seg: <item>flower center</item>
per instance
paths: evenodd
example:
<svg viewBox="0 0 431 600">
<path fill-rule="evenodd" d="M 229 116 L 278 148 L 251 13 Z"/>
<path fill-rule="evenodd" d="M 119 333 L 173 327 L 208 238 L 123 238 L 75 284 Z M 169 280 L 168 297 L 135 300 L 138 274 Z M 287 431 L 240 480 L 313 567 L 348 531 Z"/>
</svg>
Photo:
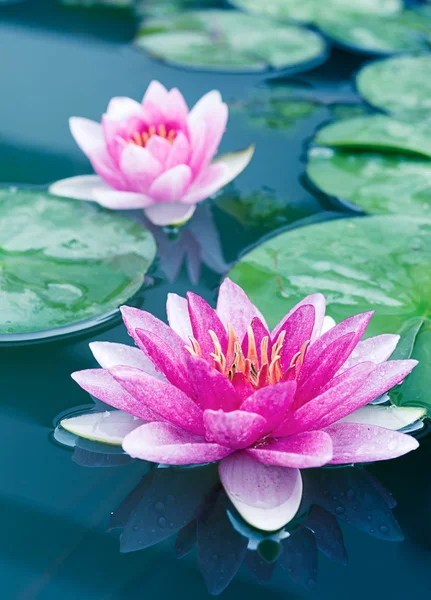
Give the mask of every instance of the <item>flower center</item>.
<svg viewBox="0 0 431 600">
<path fill-rule="evenodd" d="M 145 147 L 150 138 L 156 135 L 163 138 L 168 140 L 171 143 L 173 143 L 177 135 L 177 131 L 174 129 L 170 129 L 168 130 L 164 124 L 156 126 L 152 125 L 146 130 L 140 133 L 136 131 L 132 134 L 132 136 L 128 139 L 128 143 L 136 144 L 142 147 Z"/>
<path fill-rule="evenodd" d="M 228 343 L 226 352 L 224 354 L 219 340 L 214 331 L 208 330 L 214 344 L 214 352 L 210 354 L 216 369 L 225 375 L 232 381 L 236 373 L 241 373 L 256 389 L 263 386 L 297 378 L 303 365 L 309 342 L 305 342 L 299 351 L 292 357 L 289 367 L 283 371 L 281 359 L 281 354 L 286 332 L 282 331 L 269 352 L 269 336 L 263 337 L 260 344 L 260 357 L 257 348 L 254 333 L 250 325 L 247 330 L 247 354 L 244 353 L 234 328 L 229 323 L 228 330 Z M 199 343 L 194 337 L 190 338 L 191 345 L 185 348 L 194 356 L 203 356 Z"/>
</svg>

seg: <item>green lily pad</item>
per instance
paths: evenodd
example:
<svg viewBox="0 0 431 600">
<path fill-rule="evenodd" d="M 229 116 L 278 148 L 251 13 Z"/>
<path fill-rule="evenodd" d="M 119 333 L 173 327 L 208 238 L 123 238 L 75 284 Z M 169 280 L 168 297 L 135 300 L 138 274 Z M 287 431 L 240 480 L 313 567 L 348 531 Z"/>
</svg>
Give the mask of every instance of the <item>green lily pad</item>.
<svg viewBox="0 0 431 600">
<path fill-rule="evenodd" d="M 367 335 L 392 332 L 405 334 L 406 324 L 415 325 L 416 336 L 410 336 L 409 355 L 422 361 L 401 387 L 396 388 L 397 396 L 392 399 L 399 405 L 417 405 L 431 410 L 429 361 L 431 357 L 431 310 L 430 306 L 431 288 L 431 221 L 402 215 L 393 215 L 345 219 L 325 222 L 290 231 L 271 239 L 249 253 L 234 267 L 229 276 L 242 286 L 273 326 L 292 306 L 306 295 L 318 291 L 325 294 L 328 305 L 328 314 L 339 321 L 353 314 L 374 309 L 375 313 L 367 331 Z"/>
<path fill-rule="evenodd" d="M 240 9 L 251 13 L 257 15 L 265 16 L 277 20 L 285 21 L 293 20 L 301 22 L 316 22 L 323 15 L 379 15 L 386 16 L 396 13 L 402 9 L 402 0 L 324 0 L 288 0 L 230 0 L 231 4 Z"/>
<path fill-rule="evenodd" d="M 156 248 L 152 235 L 140 225 L 126 216 L 102 209 L 96 205 L 54 197 L 44 192 L 1 189 L 0 194 L 0 333 L 2 342 L 11 339 L 11 334 L 21 334 L 25 338 L 51 336 L 56 329 L 74 324 L 78 329 L 83 321 L 106 316 L 132 297 L 143 284 L 145 273 L 155 256 Z"/>
<path fill-rule="evenodd" d="M 344 120 L 327 125 L 319 130 L 314 141 L 318 145 L 338 148 L 368 150 L 375 150 L 412 153 L 431 158 L 431 120 L 417 122 L 400 120 L 384 115 L 373 115 L 348 120 Z"/>
<path fill-rule="evenodd" d="M 325 42 L 318 34 L 300 27 L 282 25 L 234 11 L 224 10 L 206 10 L 185 12 L 161 19 L 149 19 L 144 22 L 136 37 L 136 44 L 154 57 L 181 66 L 232 71 L 264 71 L 269 69 L 294 68 L 312 66 L 325 59 Z"/>
<path fill-rule="evenodd" d="M 430 41 L 431 21 L 424 15 L 411 11 L 405 11 L 388 18 L 387 16 L 381 17 L 374 15 L 325 15 L 316 21 L 320 31 L 340 45 L 358 52 L 378 54 L 394 54 L 403 52 L 424 51 L 430 49 Z"/>
<path fill-rule="evenodd" d="M 353 205 L 367 213 L 374 214 L 402 213 L 407 215 L 426 216 L 431 215 L 431 161 L 396 155 L 385 155 L 373 153 L 352 153 L 337 151 L 327 148 L 313 148 L 309 153 L 306 172 L 308 178 L 315 186 L 326 194 Z"/>
<path fill-rule="evenodd" d="M 197 9 L 203 9 L 218 8 L 223 4 L 223 0 L 131 0 L 134 4 L 135 11 L 138 16 L 148 18 L 157 18 L 176 13 Z"/>
<path fill-rule="evenodd" d="M 356 80 L 358 90 L 365 100 L 374 106 L 389 112 L 415 117 L 422 117 L 431 114 L 431 54 L 416 56 L 401 56 L 374 62 L 364 67 L 359 73 Z"/>
</svg>

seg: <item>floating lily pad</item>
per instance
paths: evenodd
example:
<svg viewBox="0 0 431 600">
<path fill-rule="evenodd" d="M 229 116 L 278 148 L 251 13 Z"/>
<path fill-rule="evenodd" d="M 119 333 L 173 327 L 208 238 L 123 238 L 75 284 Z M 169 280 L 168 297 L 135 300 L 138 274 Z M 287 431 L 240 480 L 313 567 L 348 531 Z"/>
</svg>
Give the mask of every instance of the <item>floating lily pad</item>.
<svg viewBox="0 0 431 600">
<path fill-rule="evenodd" d="M 359 73 L 356 80 L 359 93 L 372 105 L 388 112 L 419 117 L 431 115 L 431 54 L 416 56 L 401 56 L 374 62 L 364 67 Z"/>
<path fill-rule="evenodd" d="M 328 148 L 313 148 L 309 153 L 306 173 L 309 179 L 315 186 L 326 194 L 353 205 L 369 214 L 383 214 L 394 213 L 421 216 L 431 216 L 431 162 L 399 155 L 386 155 L 371 153 L 361 153 L 355 154 L 332 150 Z"/>
<path fill-rule="evenodd" d="M 398 389 L 397 404 L 421 406 L 431 410 L 429 361 L 431 357 L 431 310 L 429 300 L 431 296 L 431 221 L 402 215 L 342 219 L 317 224 L 284 233 L 266 242 L 248 254 L 234 267 L 229 276 L 244 288 L 273 326 L 294 304 L 308 294 L 319 291 L 325 294 L 328 305 L 328 314 L 339 321 L 353 314 L 374 309 L 375 313 L 367 330 L 367 335 L 392 332 L 405 334 L 406 323 L 415 325 L 418 332 L 407 346 L 407 352 L 414 358 L 422 358 L 422 362 Z M 414 395 L 406 393 L 416 380 Z"/>
<path fill-rule="evenodd" d="M 325 15 L 381 15 L 386 16 L 396 13 L 402 9 L 402 0 L 325 0 L 323 3 L 322 0 L 230 0 L 231 4 L 240 9 L 249 12 L 253 14 L 265 16 L 277 20 L 285 21 L 293 20 L 301 22 L 314 22 Z"/>
<path fill-rule="evenodd" d="M 0 338 L 4 342 L 12 338 L 11 334 L 23 334 L 22 338 L 54 336 L 56 329 L 74 324 L 80 330 L 81 322 L 111 313 L 135 294 L 142 285 L 145 273 L 154 258 L 156 250 L 152 235 L 139 224 L 125 216 L 110 212 L 92 204 L 53 197 L 43 192 L 1 189 L 0 196 Z"/>
<path fill-rule="evenodd" d="M 224 10 L 205 10 L 185 12 L 161 19 L 149 19 L 144 22 L 136 37 L 136 44 L 154 57 L 180 66 L 233 71 L 264 71 L 270 69 L 302 68 L 315 65 L 325 59 L 325 42 L 318 34 L 294 25 L 288 26 L 275 23 L 234 11 Z"/>
<path fill-rule="evenodd" d="M 134 3 L 135 11 L 139 16 L 147 18 L 150 17 L 155 17 L 157 18 L 188 10 L 201 9 L 218 8 L 223 5 L 223 0 L 130 0 Z"/>
<path fill-rule="evenodd" d="M 332 123 L 319 130 L 314 141 L 317 145 L 349 149 L 372 150 L 412 153 L 431 158 L 431 121 L 404 121 L 384 115 L 374 115 Z"/>
<path fill-rule="evenodd" d="M 421 51 L 430 49 L 431 21 L 424 15 L 411 11 L 406 11 L 389 18 L 387 16 L 381 17 L 374 15 L 351 15 L 347 16 L 336 14 L 324 15 L 316 20 L 320 31 L 342 46 L 358 52 L 377 54 L 393 54 L 402 52 Z"/>
</svg>

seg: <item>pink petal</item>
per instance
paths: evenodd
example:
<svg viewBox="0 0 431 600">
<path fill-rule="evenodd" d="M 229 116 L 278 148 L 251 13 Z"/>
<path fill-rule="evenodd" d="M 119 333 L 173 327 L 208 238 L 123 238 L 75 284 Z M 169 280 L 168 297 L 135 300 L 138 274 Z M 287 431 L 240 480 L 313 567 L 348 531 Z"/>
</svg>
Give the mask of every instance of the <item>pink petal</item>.
<svg viewBox="0 0 431 600">
<path fill-rule="evenodd" d="M 191 148 L 190 149 L 190 144 L 186 136 L 180 131 L 179 131 L 173 143 L 170 147 L 170 151 L 167 157 L 165 165 L 166 169 L 170 169 L 180 164 L 187 164 L 189 160 Z"/>
<path fill-rule="evenodd" d="M 248 326 L 250 325 L 255 317 L 259 318 L 263 324 L 267 327 L 265 319 L 261 313 L 252 303 L 241 287 L 226 277 L 220 287 L 219 292 L 216 311 L 225 328 L 227 328 L 230 323 L 234 328 L 237 334 L 239 341 L 243 339 L 247 331 Z"/>
<path fill-rule="evenodd" d="M 281 352 L 281 364 L 283 372 L 288 369 L 294 356 L 300 351 L 305 342 L 311 340 L 315 321 L 315 310 L 314 305 L 301 305 L 284 323 L 280 329 L 278 335 L 285 330 L 285 336 Z M 277 338 L 272 338 L 274 344 Z"/>
<path fill-rule="evenodd" d="M 130 98 L 126 97 L 115 97 L 110 100 L 106 113 L 109 118 L 117 121 L 126 119 L 134 115 L 138 114 L 142 112 L 142 106 L 136 101 Z"/>
<path fill-rule="evenodd" d="M 187 372 L 181 360 L 177 355 L 157 334 L 139 329 L 137 329 L 136 334 L 140 340 L 142 349 L 158 371 L 161 372 L 170 383 L 193 399 L 194 397 L 194 390 L 189 380 Z"/>
<path fill-rule="evenodd" d="M 146 144 L 146 148 L 153 156 L 157 161 L 164 166 L 172 148 L 172 144 L 166 139 L 158 135 L 153 135 Z"/>
<path fill-rule="evenodd" d="M 225 411 L 230 411 L 239 407 L 240 399 L 234 387 L 227 377 L 218 371 L 204 359 L 193 356 L 187 358 L 186 366 L 189 378 L 193 385 L 196 392 L 197 399 L 196 401 L 202 409 L 222 409 Z"/>
<path fill-rule="evenodd" d="M 173 293 L 169 293 L 168 295 L 166 308 L 169 325 L 182 339 L 189 343 L 189 339 L 193 334 L 188 308 L 188 304 L 187 299 Z"/>
<path fill-rule="evenodd" d="M 385 362 L 377 366 L 366 379 L 361 387 L 351 396 L 324 415 L 319 421 L 319 428 L 325 427 L 341 419 L 380 396 L 396 385 L 402 382 L 404 379 L 418 363 L 416 360 L 398 360 Z"/>
<path fill-rule="evenodd" d="M 195 204 L 213 196 L 216 192 L 226 185 L 230 180 L 230 171 L 227 165 L 223 163 L 219 163 L 217 164 L 213 164 L 206 168 L 196 179 L 190 187 L 182 200 L 186 204 Z"/>
<path fill-rule="evenodd" d="M 294 399 L 296 388 L 296 382 L 291 381 L 283 383 L 280 383 L 262 388 L 258 390 L 244 401 L 240 407 L 241 411 L 248 411 L 259 414 L 266 419 L 268 426 L 267 434 L 273 430 L 280 421 L 282 421 Z"/>
<path fill-rule="evenodd" d="M 235 372 L 232 379 L 232 384 L 234 387 L 237 394 L 242 402 L 254 393 L 254 389 L 252 385 L 246 377 L 240 372 Z"/>
<path fill-rule="evenodd" d="M 278 336 L 286 321 L 301 307 L 305 305 L 313 305 L 315 310 L 315 318 L 313 330 L 311 337 L 312 343 L 320 334 L 324 320 L 326 307 L 325 297 L 320 292 L 306 297 L 293 307 L 274 329 L 271 333 L 272 339 L 276 339 Z"/>
<path fill-rule="evenodd" d="M 246 452 L 260 462 L 270 465 L 285 467 L 300 468 L 298 469 L 307 468 L 319 467 L 328 463 L 332 458 L 332 444 L 331 437 L 326 433 L 322 431 L 308 431 L 284 438 L 276 440 L 272 440 L 256 447 L 247 449 Z"/>
<path fill-rule="evenodd" d="M 311 429 L 312 430 L 320 429 L 321 419 L 325 420 L 326 415 L 335 409 L 335 407 L 349 401 L 355 392 L 359 389 L 363 387 L 368 376 L 375 368 L 374 363 L 369 362 L 357 365 L 348 370 L 331 381 L 331 385 L 320 394 L 302 406 L 287 417 L 275 431 L 277 437 L 282 437 Z"/>
<path fill-rule="evenodd" d="M 104 141 L 102 128 L 100 124 L 91 120 L 79 117 L 70 117 L 69 124 L 72 135 L 80 148 L 87 156 L 92 152 L 97 149 L 104 146 Z"/>
<path fill-rule="evenodd" d="M 309 349 L 305 363 L 300 375 L 300 379 L 307 379 L 310 373 L 314 372 L 315 368 L 320 362 L 326 350 L 332 343 L 341 338 L 353 334 L 351 348 L 346 347 L 346 355 L 344 359 L 340 364 L 339 367 L 346 361 L 357 345 L 364 333 L 373 314 L 373 311 L 367 312 L 355 315 L 343 321 L 322 335 Z"/>
<path fill-rule="evenodd" d="M 179 357 L 184 356 L 187 351 L 184 348 L 184 340 L 179 336 L 169 327 L 150 313 L 139 309 L 126 306 L 122 306 L 120 309 L 122 313 L 123 320 L 130 336 L 132 336 L 136 344 L 140 346 L 141 342 L 136 333 L 136 329 L 139 329 L 152 332 L 159 336 Z"/>
<path fill-rule="evenodd" d="M 261 352 L 261 345 L 262 341 L 266 336 L 268 339 L 268 347 L 267 352 L 269 357 L 271 356 L 272 346 L 270 339 L 270 335 L 267 328 L 258 317 L 254 317 L 250 325 L 254 336 L 257 352 L 258 358 L 260 362 L 262 361 Z M 248 332 L 244 337 L 242 341 L 242 349 L 244 356 L 248 356 L 249 343 Z"/>
<path fill-rule="evenodd" d="M 164 204 L 155 204 L 145 209 L 146 217 L 155 225 L 162 226 L 182 224 L 189 220 L 195 211 L 195 206 L 190 206 L 178 203 L 171 203 L 167 204 L 163 203 Z"/>
<path fill-rule="evenodd" d="M 177 88 L 174 88 L 169 91 L 165 107 L 165 111 L 169 122 L 178 127 L 176 128 L 187 130 L 187 121 L 189 110 L 186 102 L 182 94 Z"/>
<path fill-rule="evenodd" d="M 95 195 L 99 192 L 109 192 L 113 190 L 102 178 L 97 175 L 88 175 L 86 176 L 78 176 L 60 180 L 52 184 L 49 188 L 49 193 L 57 196 L 89 201 L 95 201 Z"/>
<path fill-rule="evenodd" d="M 153 80 L 149 85 L 147 89 L 143 98 L 142 103 L 144 105 L 149 102 L 152 104 L 157 105 L 164 106 L 168 99 L 168 92 L 166 88 L 157 80 Z"/>
<path fill-rule="evenodd" d="M 93 194 L 94 198 L 100 205 L 112 210 L 131 210 L 147 208 L 153 203 L 152 199 L 144 194 L 124 191 L 117 191 L 95 190 Z"/>
<path fill-rule="evenodd" d="M 210 329 L 215 333 L 219 340 L 223 351 L 227 349 L 227 335 L 226 330 L 215 310 L 202 298 L 196 294 L 188 291 L 187 296 L 189 312 L 193 333 L 201 348 L 203 356 L 207 358 L 214 350 L 214 344 L 209 333 Z"/>
<path fill-rule="evenodd" d="M 324 429 L 331 437 L 333 444 L 333 457 L 329 464 L 344 464 L 370 462 L 395 458 L 418 448 L 419 444 L 416 439 L 408 435 L 374 426 L 349 423 L 338 423 Z"/>
<path fill-rule="evenodd" d="M 175 465 L 182 465 L 199 464 L 217 461 L 231 453 L 231 449 L 223 447 L 213 443 L 208 443 L 201 437 L 193 435 L 169 423 L 149 423 L 137 428 L 124 439 L 123 448 L 126 453 L 133 457 L 157 463 Z"/>
<path fill-rule="evenodd" d="M 193 133 L 202 121 L 206 125 L 205 135 L 205 143 L 198 151 L 194 145 L 190 165 L 195 173 L 206 167 L 215 155 L 226 128 L 228 117 L 228 110 L 227 105 L 223 103 L 219 92 L 213 91 L 203 96 L 190 112 L 188 119 L 189 130 L 193 140 Z"/>
<path fill-rule="evenodd" d="M 107 152 L 105 146 L 93 149 L 89 152 L 88 156 L 95 171 L 101 177 L 113 188 L 121 191 L 127 190 L 127 183 L 124 176 Z"/>
<path fill-rule="evenodd" d="M 352 331 L 334 340 L 328 347 L 323 349 L 317 356 L 313 356 L 312 362 L 313 370 L 307 362 L 308 353 L 298 379 L 298 389 L 296 401 L 298 406 L 306 404 L 314 396 L 321 392 L 324 387 L 335 375 L 350 353 L 355 342 L 355 335 Z M 303 375 L 305 370 L 308 375 Z M 311 355 L 312 345 L 309 352 Z"/>
<path fill-rule="evenodd" d="M 180 202 L 189 187 L 192 177 L 192 173 L 190 167 L 186 165 L 178 165 L 161 174 L 152 184 L 149 191 L 149 195 L 157 202 Z"/>
<path fill-rule="evenodd" d="M 358 343 L 358 344 L 344 365 L 340 368 L 340 373 L 358 363 L 365 361 L 371 361 L 376 364 L 380 364 L 388 359 L 394 351 L 401 336 L 390 334 L 384 334 L 368 338 Z"/>
<path fill-rule="evenodd" d="M 116 381 L 134 397 L 151 410 L 156 412 L 169 422 L 191 433 L 201 435 L 205 433 L 201 409 L 184 393 L 172 385 L 150 376 L 144 372 L 134 368 L 118 366 L 113 368 L 110 372 Z"/>
<path fill-rule="evenodd" d="M 206 433 L 206 439 L 210 442 L 215 442 L 223 446 L 226 446 L 236 450 L 246 448 L 261 438 L 267 427 L 267 422 L 262 416 L 254 413 L 237 410 L 230 412 L 225 412 L 222 410 L 217 410 L 206 409 L 203 416 Z"/>
<path fill-rule="evenodd" d="M 220 478 L 224 488 L 235 507 L 244 519 L 251 525 L 260 529 L 272 531 L 278 530 L 292 520 L 299 508 L 302 497 L 302 482 L 300 470 L 280 467 L 271 467 L 263 465 L 244 452 L 236 452 L 221 461 L 219 465 Z"/>
<path fill-rule="evenodd" d="M 72 373 L 71 377 L 85 390 L 93 396 L 105 403 L 146 421 L 161 420 L 160 416 L 145 405 L 138 401 L 119 385 L 108 371 L 101 369 L 90 369 Z"/>
<path fill-rule="evenodd" d="M 103 369 L 110 369 L 118 365 L 128 366 L 140 369 L 153 376 L 164 379 L 162 375 L 156 371 L 153 364 L 150 359 L 146 356 L 144 352 L 137 348 L 123 344 L 108 342 L 92 342 L 89 345 L 95 359 Z"/>
<path fill-rule="evenodd" d="M 151 196 L 153 195 L 148 193 L 151 185 L 163 171 L 163 167 L 160 161 L 146 148 L 141 147 L 135 144 L 128 144 L 121 155 L 120 164 L 121 169 L 128 182 L 129 190 L 146 194 Z"/>
</svg>

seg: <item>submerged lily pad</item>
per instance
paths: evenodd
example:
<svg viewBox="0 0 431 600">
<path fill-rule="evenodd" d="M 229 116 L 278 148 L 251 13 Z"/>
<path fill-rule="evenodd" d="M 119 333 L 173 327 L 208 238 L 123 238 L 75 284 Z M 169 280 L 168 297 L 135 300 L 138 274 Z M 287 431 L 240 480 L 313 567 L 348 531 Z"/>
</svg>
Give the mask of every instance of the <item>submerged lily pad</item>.
<svg viewBox="0 0 431 600">
<path fill-rule="evenodd" d="M 154 57 L 177 65 L 207 69 L 215 69 L 233 71 L 262 71 L 270 69 L 279 69 L 304 67 L 308 63 L 312 66 L 325 59 L 325 42 L 318 34 L 300 27 L 283 25 L 230 10 L 205 10 L 185 12 L 160 19 L 149 19 L 144 22 L 136 37 L 136 44 Z"/>
<path fill-rule="evenodd" d="M 325 294 L 328 305 L 328 314 L 339 321 L 353 314 L 374 309 L 375 313 L 367 330 L 367 335 L 392 332 L 405 334 L 406 323 L 415 324 L 418 329 L 407 350 L 412 357 L 423 361 L 397 390 L 396 403 L 400 405 L 415 405 L 431 409 L 429 361 L 431 357 L 431 311 L 429 301 L 431 294 L 431 221 L 400 215 L 335 220 L 313 225 L 284 233 L 268 241 L 247 254 L 231 271 L 230 277 L 245 289 L 253 301 L 268 318 L 272 327 L 289 309 L 306 295 L 318 291 Z"/>
<path fill-rule="evenodd" d="M 405 11 L 389 18 L 385 16 L 381 17 L 374 15 L 355 15 L 331 14 L 318 18 L 317 23 L 320 31 L 339 44 L 357 52 L 377 54 L 393 54 L 403 52 L 428 50 L 430 48 L 431 22 L 426 16 L 412 11 Z"/>
<path fill-rule="evenodd" d="M 0 334 L 5 342 L 11 334 L 34 334 L 42 332 L 47 336 L 52 335 L 52 330 L 111 313 L 135 294 L 142 285 L 145 273 L 154 258 L 156 250 L 152 235 L 140 225 L 127 217 L 102 209 L 96 205 L 54 197 L 44 192 L 1 189 L 0 194 Z"/>
<path fill-rule="evenodd" d="M 420 117 L 431 115 L 431 54 L 416 56 L 402 56 L 373 62 L 362 69 L 357 76 L 356 82 L 359 93 L 372 105 L 389 112 L 411 116 Z"/>
<path fill-rule="evenodd" d="M 327 125 L 319 130 L 314 141 L 318 145 L 339 148 L 369 150 L 376 150 L 412 153 L 431 158 L 431 121 L 404 121 L 384 115 L 374 115 L 344 120 Z"/>
<path fill-rule="evenodd" d="M 309 153 L 306 173 L 309 179 L 315 186 L 326 194 L 353 205 L 365 212 L 372 214 L 400 213 L 419 216 L 431 216 L 431 161 L 422 160 L 393 154 L 387 155 L 372 153 L 350 153 L 323 148 L 313 148 Z"/>
<path fill-rule="evenodd" d="M 303 22 L 315 22 L 324 15 L 381 15 L 386 16 L 396 13 L 402 9 L 402 0 L 325 0 L 323 3 L 322 0 L 230 0 L 231 4 L 240 9 L 258 15 L 266 16 L 278 20 L 293 20 Z"/>
</svg>

